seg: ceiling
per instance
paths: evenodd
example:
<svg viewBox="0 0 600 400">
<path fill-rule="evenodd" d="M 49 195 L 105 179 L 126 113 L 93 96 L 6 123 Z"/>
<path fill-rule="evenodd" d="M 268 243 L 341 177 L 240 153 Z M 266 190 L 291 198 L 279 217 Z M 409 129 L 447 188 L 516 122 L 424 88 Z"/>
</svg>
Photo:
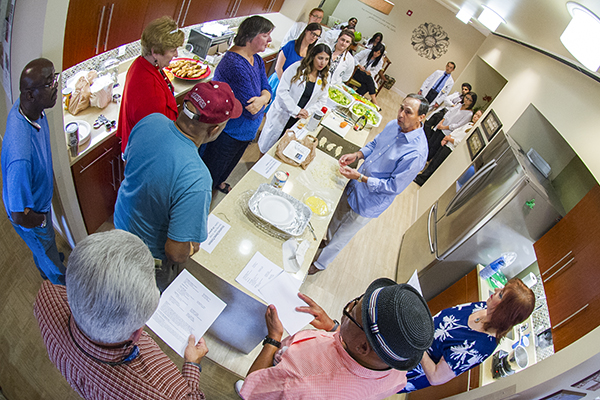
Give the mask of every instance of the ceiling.
<svg viewBox="0 0 600 400">
<path fill-rule="evenodd" d="M 482 5 L 488 6 L 505 19 L 506 23 L 499 26 L 496 32 L 535 46 L 559 55 L 570 60 L 575 59 L 560 42 L 560 36 L 568 24 L 571 18 L 566 6 L 567 0 L 435 0 L 456 14 L 465 3 L 476 7 L 477 11 L 469 24 L 487 36 L 490 31 L 476 20 L 483 9 Z M 600 0 L 575 0 L 596 14 L 600 16 Z"/>
</svg>

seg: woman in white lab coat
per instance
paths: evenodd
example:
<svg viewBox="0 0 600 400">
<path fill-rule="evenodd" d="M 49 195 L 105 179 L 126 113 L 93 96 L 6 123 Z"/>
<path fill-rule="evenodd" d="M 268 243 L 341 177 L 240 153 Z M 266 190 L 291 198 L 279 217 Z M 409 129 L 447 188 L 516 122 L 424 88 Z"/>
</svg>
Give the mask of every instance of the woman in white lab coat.
<svg viewBox="0 0 600 400">
<path fill-rule="evenodd" d="M 377 43 L 372 49 L 366 49 L 360 52 L 354 57 L 357 68 L 352 78 L 362 84 L 357 90 L 360 95 L 364 95 L 368 92 L 371 98 L 371 102 L 377 105 L 376 94 L 376 85 L 373 78 L 379 73 L 383 65 L 383 58 L 385 50 L 385 46 L 381 43 Z"/>
<path fill-rule="evenodd" d="M 286 130 L 292 127 L 298 119 L 308 117 L 326 104 L 328 93 L 329 66 L 331 54 L 330 48 L 325 44 L 318 44 L 312 48 L 304 59 L 293 64 L 283 73 L 276 97 L 267 114 L 266 120 L 258 141 L 260 152 L 264 154 L 273 146 Z"/>
<path fill-rule="evenodd" d="M 332 50 L 333 51 L 330 66 L 330 84 L 333 85 L 340 84 L 350 79 L 351 76 L 354 70 L 355 63 L 354 58 L 349 51 L 349 48 L 353 41 L 354 37 L 354 33 L 350 30 L 343 30 L 340 34 Z"/>
</svg>

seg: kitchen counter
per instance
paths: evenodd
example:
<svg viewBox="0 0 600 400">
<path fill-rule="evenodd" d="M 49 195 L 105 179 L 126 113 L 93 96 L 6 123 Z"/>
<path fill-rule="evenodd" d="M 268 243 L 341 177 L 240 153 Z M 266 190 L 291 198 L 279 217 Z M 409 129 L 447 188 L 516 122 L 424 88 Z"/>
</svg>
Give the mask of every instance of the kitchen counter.
<svg viewBox="0 0 600 400">
<path fill-rule="evenodd" d="M 251 169 L 211 213 L 232 226 L 211 254 L 202 249 L 192 257 L 185 267 L 228 305 L 205 337 L 210 351 L 207 357 L 236 373 L 244 376 L 260 350 L 260 344 L 267 332 L 264 317 L 266 306 L 261 300 L 235 281 L 237 277 L 257 251 L 276 264 L 282 266 L 282 245 L 285 240 L 271 235 L 258 227 L 246 217 L 242 210 L 240 199 L 248 196 L 247 192 L 255 190 L 261 184 L 270 182 L 272 177 L 266 178 Z M 335 159 L 317 149 L 315 158 L 306 171 L 300 168 L 282 163 L 278 169 L 289 173 L 289 179 L 282 190 L 300 201 L 308 191 L 321 191 L 332 204 L 331 212 L 328 216 L 311 218 L 317 240 L 314 240 L 308 228 L 298 239 L 310 241 L 310 245 L 300 269 L 294 276 L 300 281 L 304 281 L 321 239 L 325 234 L 334 210 L 342 194 L 344 179 L 341 186 L 331 187 L 319 178 L 323 171 L 337 170 L 338 164 Z M 369 130 L 364 130 L 345 137 L 361 147 L 366 140 Z M 267 154 L 274 156 L 276 145 Z M 311 173 L 318 170 L 319 174 Z"/>
<path fill-rule="evenodd" d="M 522 336 L 529 334 L 529 346 L 526 347 L 529 361 L 527 366 L 529 367 L 537 362 L 535 348 L 535 336 L 532 315 L 522 324 L 518 325 L 513 328 L 512 335 L 509 331 L 509 335 L 502 340 L 494 353 L 503 350 L 510 354 L 512 351 L 512 345 L 520 340 L 519 330 L 520 325 L 527 325 L 527 329 L 522 332 Z M 498 379 L 493 379 L 492 372 L 492 366 L 493 354 L 483 362 L 480 367 L 479 383 L 480 387 L 494 382 Z M 488 299 L 493 290 L 486 280 L 479 278 L 479 296 L 482 302 Z M 482 270 L 485 267 L 482 265 L 477 265 L 478 272 Z M 510 340 L 508 336 L 513 337 L 514 338 Z M 514 373 L 522 371 L 523 370 L 519 370 Z"/>
</svg>

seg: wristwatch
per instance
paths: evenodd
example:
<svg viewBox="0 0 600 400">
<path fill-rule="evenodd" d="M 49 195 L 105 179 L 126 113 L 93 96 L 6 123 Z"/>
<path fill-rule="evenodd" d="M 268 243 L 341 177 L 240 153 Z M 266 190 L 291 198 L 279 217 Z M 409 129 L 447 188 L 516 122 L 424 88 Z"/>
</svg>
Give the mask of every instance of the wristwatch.
<svg viewBox="0 0 600 400">
<path fill-rule="evenodd" d="M 44 219 L 41 225 L 40 224 L 40 228 L 45 228 L 47 224 L 47 216 L 48 215 L 44 214 Z"/>
<path fill-rule="evenodd" d="M 340 325 L 338 321 L 334 319 L 334 321 L 333 319 L 334 324 L 333 328 L 330 330 L 328 331 L 330 332 L 334 332 L 338 329 L 339 325 Z"/>
<path fill-rule="evenodd" d="M 272 345 L 278 348 L 281 348 L 281 342 L 278 341 L 269 337 L 270 336 L 266 336 L 262 343 L 263 345 L 268 344 Z"/>
</svg>

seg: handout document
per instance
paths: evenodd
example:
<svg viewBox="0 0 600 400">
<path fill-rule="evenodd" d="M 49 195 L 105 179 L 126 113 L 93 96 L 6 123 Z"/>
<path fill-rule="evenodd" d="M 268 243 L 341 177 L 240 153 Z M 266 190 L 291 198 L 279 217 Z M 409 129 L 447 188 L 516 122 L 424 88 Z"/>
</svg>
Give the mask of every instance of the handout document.
<svg viewBox="0 0 600 400">
<path fill-rule="evenodd" d="M 268 154 L 265 154 L 258 162 L 257 161 L 251 169 L 255 171 L 266 178 L 270 178 L 273 174 L 281 164 L 281 162 L 276 160 L 276 159 Z"/>
<path fill-rule="evenodd" d="M 293 335 L 302 329 L 314 319 L 314 315 L 296 311 L 295 307 L 308 305 L 297 296 L 299 289 L 302 282 L 284 271 L 275 278 L 267 283 L 259 289 L 267 303 L 275 305 L 279 318 L 289 335 Z"/>
<path fill-rule="evenodd" d="M 167 288 L 162 295 L 157 309 L 146 325 L 151 329 L 166 343 L 183 358 L 189 335 L 194 334 L 197 341 L 201 338 L 227 305 L 217 297 L 192 275 L 185 268 L 179 275 Z"/>
<path fill-rule="evenodd" d="M 231 226 L 219 218 L 212 214 L 210 214 L 207 221 L 207 232 L 208 230 L 207 239 L 199 246 L 210 254 L 222 239 L 227 232 Z"/>
<path fill-rule="evenodd" d="M 268 259 L 259 252 L 256 252 L 246 266 L 235 279 L 239 283 L 255 295 L 265 301 L 266 301 L 259 291 L 259 289 L 278 275 L 283 272 L 282 268 L 277 265 Z"/>
</svg>

